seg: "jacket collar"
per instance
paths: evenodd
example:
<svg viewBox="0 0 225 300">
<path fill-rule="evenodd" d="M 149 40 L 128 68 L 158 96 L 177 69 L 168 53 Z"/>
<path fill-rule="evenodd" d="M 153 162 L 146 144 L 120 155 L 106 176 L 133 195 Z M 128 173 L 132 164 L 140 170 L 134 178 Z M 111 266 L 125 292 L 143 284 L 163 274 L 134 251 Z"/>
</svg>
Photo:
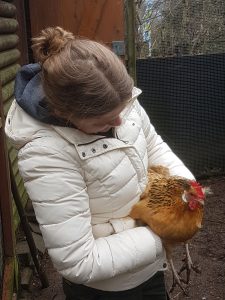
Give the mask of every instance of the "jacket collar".
<svg viewBox="0 0 225 300">
<path fill-rule="evenodd" d="M 67 128 L 63 127 L 53 126 L 54 130 L 65 139 L 69 142 L 74 145 L 81 160 L 85 160 L 89 158 L 97 156 L 103 153 L 105 153 L 115 149 L 120 148 L 130 147 L 129 142 L 127 141 L 123 141 L 119 139 L 115 138 L 109 138 L 105 136 L 99 135 L 89 135 L 82 132 L 76 129 L 72 128 Z"/>
<path fill-rule="evenodd" d="M 103 139 L 107 138 L 103 135 L 87 134 L 81 131 L 74 128 L 67 127 L 53 126 L 53 127 L 55 130 L 57 132 L 63 137 L 70 142 L 75 145 L 85 144 L 89 144 L 92 143 L 97 140 Z M 137 99 L 137 98 L 142 92 L 142 90 L 138 88 L 134 87 L 132 91 L 132 99 Z M 124 121 L 123 119 L 123 123 L 125 123 L 129 117 L 129 114 Z M 134 107 L 136 102 L 135 100 L 132 106 L 133 107 Z M 115 128 L 114 131 L 117 132 L 117 128 Z M 119 126 L 118 130 L 119 132 L 119 128 L 120 128 Z M 121 127 L 123 126 L 122 124 Z"/>
</svg>

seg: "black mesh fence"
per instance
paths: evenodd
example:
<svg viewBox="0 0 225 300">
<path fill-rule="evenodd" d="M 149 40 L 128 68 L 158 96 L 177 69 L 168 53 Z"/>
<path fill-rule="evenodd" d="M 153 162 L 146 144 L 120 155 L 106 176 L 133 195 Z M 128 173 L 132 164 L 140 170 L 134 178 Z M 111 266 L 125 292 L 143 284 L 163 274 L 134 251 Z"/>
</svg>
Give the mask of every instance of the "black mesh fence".
<svg viewBox="0 0 225 300">
<path fill-rule="evenodd" d="M 137 86 L 143 90 L 143 94 L 138 98 L 145 108 L 151 120 L 157 131 L 197 177 L 225 174 L 225 54 L 211 54 L 209 55 L 201 55 L 177 57 L 157 58 L 150 58 L 137 60 Z"/>
<path fill-rule="evenodd" d="M 225 1 L 223 0 L 136 0 L 136 34 L 137 58 L 156 57 L 164 57 L 182 55 L 193 55 L 206 54 L 225 53 Z"/>
</svg>

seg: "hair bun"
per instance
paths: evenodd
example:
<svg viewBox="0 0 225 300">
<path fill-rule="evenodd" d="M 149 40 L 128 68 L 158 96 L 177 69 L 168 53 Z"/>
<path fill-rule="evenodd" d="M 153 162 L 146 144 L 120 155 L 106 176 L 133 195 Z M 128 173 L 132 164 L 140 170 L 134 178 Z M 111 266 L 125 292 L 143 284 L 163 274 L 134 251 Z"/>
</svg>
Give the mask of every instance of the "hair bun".
<svg viewBox="0 0 225 300">
<path fill-rule="evenodd" d="M 74 39 L 74 35 L 72 33 L 65 30 L 60 27 L 49 27 L 41 31 L 41 34 L 37 37 L 32 39 L 32 49 L 34 53 L 34 55 L 38 62 L 42 64 L 46 61 L 45 60 L 49 58 L 49 57 L 58 53 L 64 48 L 68 41 L 70 41 Z"/>
</svg>

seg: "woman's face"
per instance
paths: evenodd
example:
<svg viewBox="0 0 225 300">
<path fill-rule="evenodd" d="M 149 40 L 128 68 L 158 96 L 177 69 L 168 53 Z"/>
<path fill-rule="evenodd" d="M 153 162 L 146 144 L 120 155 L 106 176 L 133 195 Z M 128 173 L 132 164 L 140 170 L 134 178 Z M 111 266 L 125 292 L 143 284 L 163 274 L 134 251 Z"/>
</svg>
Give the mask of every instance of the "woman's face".
<svg viewBox="0 0 225 300">
<path fill-rule="evenodd" d="M 83 119 L 70 119 L 70 122 L 77 128 L 85 133 L 90 134 L 103 133 L 108 131 L 113 127 L 120 126 L 122 122 L 122 119 L 120 115 L 125 106 L 126 105 L 121 105 L 110 112 L 105 114 L 98 117 L 94 117 Z"/>
</svg>

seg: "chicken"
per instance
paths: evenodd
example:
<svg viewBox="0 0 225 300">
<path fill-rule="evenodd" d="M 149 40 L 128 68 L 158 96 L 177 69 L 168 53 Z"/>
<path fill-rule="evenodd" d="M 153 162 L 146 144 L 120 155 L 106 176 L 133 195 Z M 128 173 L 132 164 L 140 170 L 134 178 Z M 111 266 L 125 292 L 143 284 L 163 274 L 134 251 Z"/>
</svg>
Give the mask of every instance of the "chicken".
<svg viewBox="0 0 225 300">
<path fill-rule="evenodd" d="M 203 188 L 195 181 L 176 176 L 170 176 L 168 169 L 162 166 L 154 166 L 149 169 L 148 176 L 148 185 L 139 202 L 134 205 L 130 213 L 130 217 L 136 220 L 140 220 L 146 224 L 161 238 L 166 251 L 167 259 L 171 267 L 173 275 L 173 284 L 171 290 L 172 291 L 177 284 L 185 293 L 185 290 L 181 282 L 189 283 L 191 269 L 192 269 L 199 273 L 199 269 L 193 265 L 189 252 L 187 241 L 189 241 L 201 227 L 203 215 L 203 208 L 205 196 L 209 192 L 209 188 Z M 186 255 L 185 264 L 178 273 L 174 266 L 172 256 L 172 251 L 175 245 L 180 243 L 185 243 Z M 179 276 L 182 271 L 187 270 L 187 278 L 186 282 Z"/>
</svg>

